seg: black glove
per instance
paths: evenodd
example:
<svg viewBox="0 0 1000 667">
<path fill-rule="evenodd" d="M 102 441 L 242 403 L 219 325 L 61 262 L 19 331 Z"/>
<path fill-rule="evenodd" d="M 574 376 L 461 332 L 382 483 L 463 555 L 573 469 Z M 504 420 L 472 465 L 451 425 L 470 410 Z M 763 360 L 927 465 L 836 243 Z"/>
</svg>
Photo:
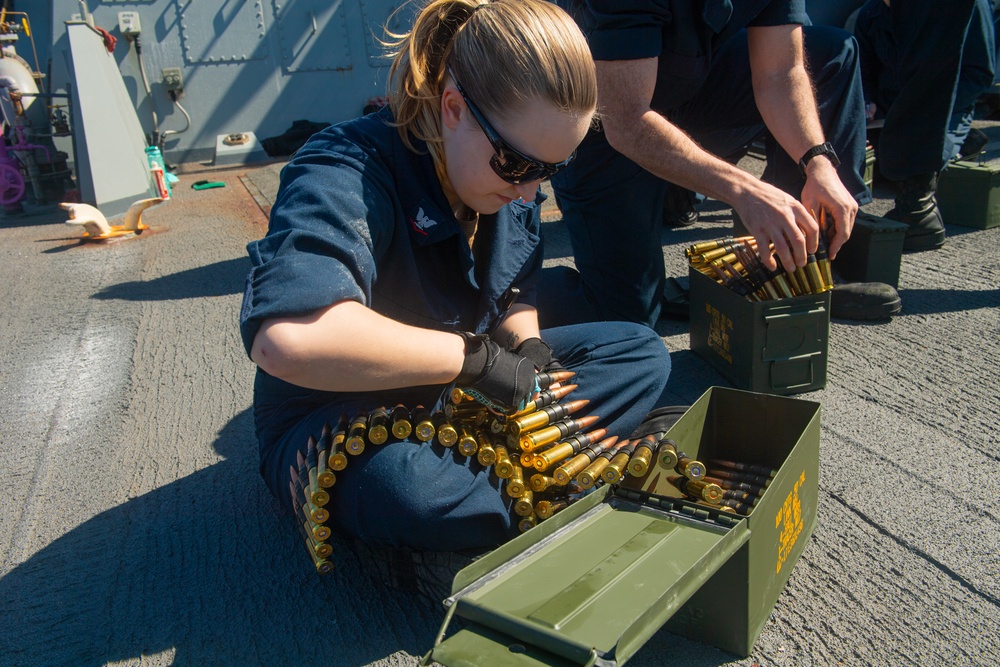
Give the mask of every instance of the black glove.
<svg viewBox="0 0 1000 667">
<path fill-rule="evenodd" d="M 459 388 L 473 390 L 480 393 L 487 399 L 505 411 L 511 411 L 522 406 L 538 388 L 535 369 L 530 359 L 510 351 L 505 350 L 487 336 L 467 333 L 459 333 L 466 341 L 464 366 L 456 379 L 456 384 Z"/>
<path fill-rule="evenodd" d="M 531 360 L 538 371 L 548 373 L 558 371 L 565 370 L 561 363 L 553 356 L 553 352 L 549 345 L 536 336 L 525 340 L 512 350 L 515 353 Z"/>
<path fill-rule="evenodd" d="M 638 439 L 651 434 L 664 433 L 678 421 L 686 412 L 691 406 L 668 406 L 655 409 L 651 411 L 645 416 L 640 424 L 632 433 L 629 437 L 629 440 Z"/>
</svg>

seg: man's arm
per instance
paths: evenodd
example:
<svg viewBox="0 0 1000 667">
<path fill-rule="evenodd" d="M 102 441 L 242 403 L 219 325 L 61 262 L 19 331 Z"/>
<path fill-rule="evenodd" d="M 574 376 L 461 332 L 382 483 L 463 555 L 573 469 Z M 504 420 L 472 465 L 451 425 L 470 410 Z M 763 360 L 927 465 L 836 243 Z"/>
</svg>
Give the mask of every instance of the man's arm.
<svg viewBox="0 0 1000 667">
<path fill-rule="evenodd" d="M 777 255 L 786 271 L 805 265 L 807 252 L 816 249 L 818 227 L 808 211 L 791 196 L 746 172 L 703 150 L 681 130 L 650 108 L 656 82 L 657 59 L 596 61 L 602 121 L 608 141 L 617 150 L 656 176 L 732 205 L 762 249 L 773 243 Z M 765 251 L 760 257 L 771 269 L 777 264 Z"/>
<path fill-rule="evenodd" d="M 755 100 L 767 127 L 777 142 L 796 161 L 811 148 L 825 142 L 811 80 L 806 66 L 801 25 L 784 25 L 769 27 L 753 27 L 748 30 L 749 51 Z M 834 220 L 835 235 L 830 242 L 831 259 L 850 235 L 858 209 L 857 203 L 844 186 L 833 164 L 825 157 L 819 156 L 809 161 L 806 170 L 806 182 L 801 195 L 802 205 L 817 214 L 825 208 Z"/>
</svg>

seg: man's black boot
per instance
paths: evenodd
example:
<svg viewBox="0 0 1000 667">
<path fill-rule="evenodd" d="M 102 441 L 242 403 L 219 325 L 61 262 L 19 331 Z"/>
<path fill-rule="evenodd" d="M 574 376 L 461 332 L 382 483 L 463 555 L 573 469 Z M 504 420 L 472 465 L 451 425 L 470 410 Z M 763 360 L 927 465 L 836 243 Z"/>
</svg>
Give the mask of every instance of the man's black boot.
<svg viewBox="0 0 1000 667">
<path fill-rule="evenodd" d="M 945 243 L 945 230 L 935 197 L 938 176 L 937 172 L 910 177 L 896 183 L 897 191 L 894 208 L 887 213 L 885 217 L 907 224 L 909 228 L 906 232 L 903 246 L 904 250 L 921 251 L 940 248 Z"/>
<path fill-rule="evenodd" d="M 699 215 L 692 200 L 693 194 L 688 190 L 673 184 L 669 184 L 664 199 L 663 223 L 669 227 L 678 228 L 691 226 L 698 221 Z"/>
</svg>

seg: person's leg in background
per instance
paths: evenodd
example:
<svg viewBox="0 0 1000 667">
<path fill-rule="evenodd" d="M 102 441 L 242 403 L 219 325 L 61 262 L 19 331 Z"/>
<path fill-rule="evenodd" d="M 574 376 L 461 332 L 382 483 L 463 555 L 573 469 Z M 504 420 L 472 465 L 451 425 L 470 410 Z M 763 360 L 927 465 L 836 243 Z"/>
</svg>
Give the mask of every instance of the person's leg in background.
<svg viewBox="0 0 1000 667">
<path fill-rule="evenodd" d="M 548 290 L 544 277 L 539 287 L 538 311 L 541 325 L 547 327 L 590 320 L 638 322 L 653 327 L 659 317 L 665 276 L 661 238 L 663 204 L 666 182 L 652 175 L 611 147 L 602 133 L 592 131 L 580 146 L 575 161 L 552 178 L 552 184 L 571 242 L 576 266 L 580 276 L 579 294 L 569 302 L 582 304 L 577 308 L 560 307 L 545 295 Z M 554 316 L 560 310 L 563 316 Z"/>
<path fill-rule="evenodd" d="M 945 4 L 934 0 L 893 1 L 890 7 L 893 33 L 897 46 L 899 93 L 888 111 L 879 139 L 880 172 L 896 186 L 895 206 L 885 216 L 909 225 L 903 249 L 915 251 L 936 249 L 945 243 L 945 231 L 935 198 L 938 175 L 945 166 L 947 129 L 952 115 L 961 70 L 963 47 L 977 0 L 954 0 Z"/>
</svg>

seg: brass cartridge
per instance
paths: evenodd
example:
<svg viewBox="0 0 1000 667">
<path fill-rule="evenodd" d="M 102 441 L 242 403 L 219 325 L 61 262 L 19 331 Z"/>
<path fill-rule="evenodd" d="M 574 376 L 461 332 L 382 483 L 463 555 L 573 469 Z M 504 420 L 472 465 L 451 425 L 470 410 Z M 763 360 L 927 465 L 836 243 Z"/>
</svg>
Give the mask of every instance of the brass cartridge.
<svg viewBox="0 0 1000 667">
<path fill-rule="evenodd" d="M 459 424 L 457 429 L 458 433 L 457 449 L 463 455 L 469 457 L 477 455 L 479 445 L 471 428 L 464 424 Z"/>
<path fill-rule="evenodd" d="M 677 452 L 678 461 L 674 469 L 679 473 L 690 479 L 701 479 L 705 474 L 706 469 L 704 464 L 688 456 L 682 452 Z"/>
<path fill-rule="evenodd" d="M 677 464 L 676 445 L 672 439 L 664 438 L 659 443 L 657 450 L 657 464 L 662 467 L 672 471 Z"/>
<path fill-rule="evenodd" d="M 514 418 L 534 412 L 542 408 L 552 404 L 566 396 L 579 386 L 575 384 L 567 384 L 554 388 L 545 390 L 538 393 L 533 400 L 526 404 L 524 408 L 512 414 L 511 417 Z"/>
<path fill-rule="evenodd" d="M 560 383 L 567 381 L 576 375 L 574 371 L 563 370 L 565 371 L 557 371 L 549 373 L 541 372 L 536 375 L 540 391 L 548 390 L 553 384 Z"/>
<path fill-rule="evenodd" d="M 534 498 L 533 493 L 530 489 L 525 489 L 520 497 L 519 496 L 514 504 L 514 510 L 516 514 L 523 517 L 530 516 L 534 511 L 534 507 L 533 502 Z"/>
<path fill-rule="evenodd" d="M 455 445 L 458 439 L 458 433 L 455 428 L 443 413 L 438 413 L 434 418 L 434 427 L 438 443 L 446 447 L 451 447 Z"/>
<path fill-rule="evenodd" d="M 518 498 L 522 497 L 527 489 L 525 485 L 522 467 L 516 464 L 512 464 L 512 471 L 507 481 L 505 488 L 509 497 L 514 498 Z"/>
<path fill-rule="evenodd" d="M 618 442 L 618 436 L 611 436 L 581 450 L 578 454 L 558 467 L 553 475 L 559 485 L 566 485 L 595 460 L 601 453 L 610 449 Z"/>
<path fill-rule="evenodd" d="M 485 405 L 477 402 L 468 403 L 456 404 L 446 404 L 443 411 L 444 415 L 451 421 L 464 421 L 471 424 L 479 424 L 484 423 L 486 418 L 489 413 Z"/>
<path fill-rule="evenodd" d="M 810 292 L 814 294 L 819 294 L 830 289 L 825 283 L 815 255 L 811 254 L 807 256 L 807 263 L 805 269 L 806 274 L 810 288 Z"/>
<path fill-rule="evenodd" d="M 754 508 L 753 506 L 745 503 L 736 502 L 736 501 L 728 499 L 723 499 L 718 503 L 723 507 L 728 507 L 733 509 L 736 513 L 744 516 L 748 516 Z"/>
<path fill-rule="evenodd" d="M 330 448 L 329 465 L 331 470 L 338 472 L 343 470 L 347 465 L 347 456 L 345 452 L 345 447 L 346 433 L 348 426 L 347 414 L 343 414 L 332 433 Z"/>
<path fill-rule="evenodd" d="M 828 239 L 828 231 L 826 223 L 826 216 L 825 209 L 821 209 L 818 221 L 820 229 L 818 247 L 816 253 L 817 262 L 823 277 L 824 281 L 831 290 L 834 284 L 832 274 L 832 270 L 829 258 L 827 237 Z"/>
<path fill-rule="evenodd" d="M 525 434 L 520 438 L 521 449 L 526 452 L 574 434 L 596 423 L 601 417 L 594 415 L 577 418 L 568 418 L 562 421 L 554 423 L 539 430 Z"/>
<path fill-rule="evenodd" d="M 702 480 L 693 480 L 683 476 L 670 476 L 667 481 L 670 483 L 682 493 L 696 499 L 700 499 L 713 504 L 718 504 L 722 499 L 723 490 L 718 485 Z"/>
<path fill-rule="evenodd" d="M 308 500 L 304 503 L 303 508 L 310 519 L 317 524 L 324 524 L 329 518 L 329 511 L 322 507 L 319 507 Z"/>
<path fill-rule="evenodd" d="M 585 434 L 577 434 L 561 442 L 554 443 L 551 448 L 537 451 L 534 468 L 540 472 L 547 470 L 553 465 L 579 452 L 583 448 L 607 436 L 607 430 L 602 428 Z"/>
<path fill-rule="evenodd" d="M 317 468 L 309 468 L 309 483 L 310 499 L 315 506 L 322 507 L 329 503 L 330 499 L 329 493 L 319 486 Z"/>
<path fill-rule="evenodd" d="M 520 465 L 524 468 L 533 468 L 533 466 L 535 455 L 533 452 L 521 452 L 519 459 Z"/>
<path fill-rule="evenodd" d="M 436 434 L 432 419 L 428 410 L 422 406 L 417 405 L 413 412 L 411 418 L 414 434 L 417 439 L 422 442 L 429 442 L 433 440 Z"/>
<path fill-rule="evenodd" d="M 500 445 L 494 446 L 496 457 L 496 462 L 494 467 L 494 471 L 497 476 L 502 479 L 507 479 L 512 475 L 514 464 L 510 459 L 506 448 Z"/>
<path fill-rule="evenodd" d="M 565 500 L 541 500 L 535 506 L 535 513 L 539 519 L 549 519 L 552 515 L 568 506 L 568 502 Z"/>
<path fill-rule="evenodd" d="M 493 465 L 496 461 L 496 452 L 488 438 L 483 433 L 477 433 L 478 450 L 477 451 L 477 459 L 481 465 L 486 466 Z"/>
<path fill-rule="evenodd" d="M 636 442 L 628 442 L 623 446 L 617 449 L 609 464 L 602 470 L 602 479 L 609 484 L 614 484 L 619 482 L 627 469 L 628 463 L 635 448 Z"/>
<path fill-rule="evenodd" d="M 365 440 L 367 425 L 367 414 L 362 412 L 353 419 L 349 427 L 347 437 L 345 441 L 345 448 L 348 453 L 355 456 L 361 454 L 365 448 Z"/>
<path fill-rule="evenodd" d="M 508 430 L 509 436 L 508 445 L 513 446 L 522 434 L 539 429 L 578 411 L 589 403 L 589 399 L 582 399 L 563 403 L 546 406 L 535 412 L 511 419 L 508 423 Z"/>
<path fill-rule="evenodd" d="M 719 478 L 720 477 L 706 475 L 703 479 L 709 481 L 718 485 L 725 490 L 732 490 L 748 492 L 761 497 L 766 489 L 764 486 L 750 484 L 743 482 Z"/>
<path fill-rule="evenodd" d="M 577 483 L 584 489 L 588 489 L 593 488 L 597 481 L 601 478 L 601 474 L 612 458 L 615 449 L 611 449 L 600 454 L 582 471 L 576 477 Z"/>
<path fill-rule="evenodd" d="M 318 557 L 311 549 L 309 552 L 314 564 L 314 566 L 317 572 L 322 575 L 328 574 L 333 571 L 334 567 L 333 563 L 326 559 Z"/>
<path fill-rule="evenodd" d="M 641 477 L 647 473 L 653 455 L 653 447 L 656 442 L 655 435 L 648 435 L 638 441 L 628 464 L 628 470 L 630 474 L 635 477 Z"/>
<path fill-rule="evenodd" d="M 375 409 L 370 412 L 368 417 L 367 432 L 368 441 L 372 444 L 377 445 L 383 444 L 388 440 L 390 419 L 389 414 L 384 406 Z"/>
<path fill-rule="evenodd" d="M 554 477 L 547 476 L 540 473 L 536 473 L 531 476 L 529 480 L 529 484 L 532 490 L 536 493 L 540 493 L 553 486 L 557 486 L 558 484 Z"/>
<path fill-rule="evenodd" d="M 405 440 L 412 432 L 412 424 L 410 420 L 410 410 L 403 405 L 399 404 L 393 408 L 390 414 L 391 427 L 391 431 L 394 437 L 399 440 Z"/>
<path fill-rule="evenodd" d="M 788 274 L 784 273 L 780 268 L 775 269 L 770 275 L 770 282 L 776 288 L 781 298 L 791 298 L 795 296 L 795 292 L 788 278 Z"/>
<path fill-rule="evenodd" d="M 465 401 L 473 401 L 474 399 L 463 391 L 461 388 L 453 387 L 449 394 L 449 400 L 454 405 L 458 405 Z"/>
<path fill-rule="evenodd" d="M 332 441 L 332 428 L 328 422 L 322 425 L 320 437 L 317 443 L 317 463 L 320 475 L 329 470 L 329 457 Z"/>
<path fill-rule="evenodd" d="M 526 517 L 522 517 L 518 523 L 519 530 L 522 532 L 526 532 L 532 528 L 537 525 L 537 519 L 534 514 Z"/>
<path fill-rule="evenodd" d="M 336 483 L 336 476 L 329 466 L 329 458 L 330 452 L 327 450 L 321 450 L 319 454 L 317 481 L 320 487 L 325 488 L 330 488 Z"/>
</svg>

